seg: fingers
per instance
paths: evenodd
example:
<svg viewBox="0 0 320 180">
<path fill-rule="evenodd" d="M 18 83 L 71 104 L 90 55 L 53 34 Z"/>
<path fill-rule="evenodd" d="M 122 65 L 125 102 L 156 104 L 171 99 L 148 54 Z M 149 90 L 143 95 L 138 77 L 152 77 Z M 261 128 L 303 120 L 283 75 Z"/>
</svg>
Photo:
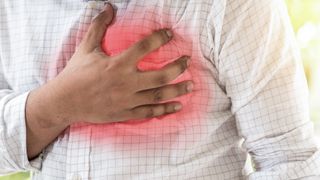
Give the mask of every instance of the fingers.
<svg viewBox="0 0 320 180">
<path fill-rule="evenodd" d="M 155 105 L 149 105 L 137 107 L 129 111 L 129 116 L 133 118 L 134 119 L 138 119 L 151 118 L 169 114 L 174 113 L 178 111 L 182 108 L 182 105 L 180 103 L 176 102 L 172 102 L 172 103 L 159 104 Z"/>
<path fill-rule="evenodd" d="M 192 81 L 186 81 L 176 84 L 169 85 L 159 88 L 157 88 L 140 92 L 138 92 L 136 98 L 131 101 L 137 104 L 135 105 L 138 106 L 146 104 L 154 104 L 181 96 L 188 93 L 192 92 L 193 89 L 193 85 Z"/>
<path fill-rule="evenodd" d="M 85 51 L 90 52 L 91 52 L 97 48 L 100 48 L 100 45 L 108 25 L 110 25 L 114 16 L 114 12 L 113 8 L 111 4 L 107 3 L 105 6 L 103 11 L 93 19 L 88 31 L 85 36 L 83 40 L 81 45 L 84 49 Z"/>
<path fill-rule="evenodd" d="M 189 65 L 190 58 L 187 56 L 183 56 L 177 60 L 167 65 L 160 70 L 155 71 L 151 71 L 141 72 L 139 76 L 140 76 L 139 79 L 144 80 L 142 81 L 144 82 L 139 84 L 140 89 L 139 90 L 153 89 L 154 88 L 160 87 L 169 83 L 173 80 L 175 79 L 186 70 Z"/>
<path fill-rule="evenodd" d="M 132 64 L 136 65 L 137 62 L 145 56 L 153 51 L 154 51 L 171 40 L 172 36 L 172 32 L 170 30 L 166 30 L 165 29 L 157 31 L 138 42 L 132 46 L 128 49 L 123 52 L 122 51 L 122 55 L 131 60 Z"/>
</svg>

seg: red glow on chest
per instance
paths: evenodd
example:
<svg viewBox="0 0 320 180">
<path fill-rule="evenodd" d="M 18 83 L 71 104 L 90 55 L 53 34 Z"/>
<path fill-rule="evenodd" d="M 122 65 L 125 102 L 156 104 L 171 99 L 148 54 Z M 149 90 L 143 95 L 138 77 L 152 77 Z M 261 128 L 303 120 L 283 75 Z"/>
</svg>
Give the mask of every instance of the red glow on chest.
<svg viewBox="0 0 320 180">
<path fill-rule="evenodd" d="M 193 42 L 183 37 L 186 34 L 183 29 L 174 29 L 174 38 L 167 44 L 140 60 L 138 67 L 139 69 L 144 71 L 151 70 L 156 70 L 176 60 L 183 55 L 187 55 L 191 56 L 191 65 L 185 72 L 171 83 L 176 83 L 187 80 L 194 80 L 194 92 L 171 100 L 182 102 L 183 108 L 180 112 L 155 118 L 147 119 L 138 122 L 130 120 L 126 122 L 112 124 L 112 128 L 117 129 L 117 134 L 131 134 L 145 135 L 155 137 L 170 133 L 174 133 L 191 126 L 198 124 L 201 109 L 196 107 L 199 104 L 206 103 L 207 99 L 203 96 L 201 94 L 203 83 L 196 64 L 197 56 L 192 56 L 193 50 Z M 102 48 L 107 55 L 114 56 L 118 54 L 154 31 L 165 27 L 160 27 L 158 23 L 154 21 L 146 22 L 141 19 L 134 22 L 124 19 L 120 20 L 108 28 L 102 43 Z M 100 139 L 104 137 L 96 137 Z"/>
</svg>

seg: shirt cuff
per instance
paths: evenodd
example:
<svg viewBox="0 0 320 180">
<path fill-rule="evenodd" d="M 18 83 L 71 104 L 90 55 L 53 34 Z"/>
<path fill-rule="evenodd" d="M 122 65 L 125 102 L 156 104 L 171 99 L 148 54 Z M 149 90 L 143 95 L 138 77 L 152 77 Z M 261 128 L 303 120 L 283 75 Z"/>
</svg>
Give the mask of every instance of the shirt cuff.
<svg viewBox="0 0 320 180">
<path fill-rule="evenodd" d="M 269 171 L 258 171 L 250 174 L 248 177 L 249 180 L 293 180 L 297 179 L 306 180 L 320 179 L 320 150 L 318 149 L 310 158 L 304 161 L 293 162 L 289 163 L 281 164 Z"/>
<path fill-rule="evenodd" d="M 38 172 L 41 168 L 43 158 L 43 154 L 38 155 L 37 157 L 29 161 L 27 154 L 27 141 L 26 118 L 25 113 L 26 107 L 26 103 L 29 93 L 28 92 L 21 94 L 11 93 L 1 98 L 0 106 L 1 116 L 1 130 L 2 128 L 0 143 L 4 146 L 0 148 L 2 152 L 0 163 L 2 169 L 3 168 L 0 172 L 5 174 L 20 171 L 33 171 Z"/>
</svg>

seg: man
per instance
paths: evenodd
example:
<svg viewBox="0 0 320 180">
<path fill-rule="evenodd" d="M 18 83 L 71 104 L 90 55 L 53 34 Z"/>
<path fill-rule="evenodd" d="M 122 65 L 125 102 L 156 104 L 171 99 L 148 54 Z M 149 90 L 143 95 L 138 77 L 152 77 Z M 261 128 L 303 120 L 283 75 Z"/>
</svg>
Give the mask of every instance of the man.
<svg viewBox="0 0 320 180">
<path fill-rule="evenodd" d="M 1 152 L 0 167 L 3 174 L 23 170 L 32 170 L 34 179 L 248 179 L 317 179 L 320 175 L 320 162 L 319 151 L 313 141 L 312 125 L 308 115 L 307 90 L 301 65 L 283 2 L 275 0 L 263 1 L 215 1 L 204 0 L 182 1 L 110 1 L 117 9 L 116 15 L 110 6 L 100 1 L 80 2 L 76 0 L 65 2 L 50 1 L 34 2 L 5 0 L 0 2 L 1 12 L 0 44 L 1 64 Z M 156 32 L 132 46 L 138 39 L 157 29 L 165 29 Z M 246 162 L 250 161 L 250 153 L 255 171 L 249 172 Z"/>
</svg>

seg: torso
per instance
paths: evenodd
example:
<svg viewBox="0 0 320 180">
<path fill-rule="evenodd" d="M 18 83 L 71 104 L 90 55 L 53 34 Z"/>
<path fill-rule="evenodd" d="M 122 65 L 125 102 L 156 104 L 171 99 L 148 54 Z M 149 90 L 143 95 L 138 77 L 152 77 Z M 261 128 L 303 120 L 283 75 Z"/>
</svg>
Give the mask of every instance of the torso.
<svg viewBox="0 0 320 180">
<path fill-rule="evenodd" d="M 105 37 L 106 44 L 104 48 L 109 55 L 115 55 L 154 30 L 165 28 L 171 28 L 174 32 L 174 38 L 170 43 L 147 57 L 140 62 L 139 68 L 143 70 L 158 69 L 182 55 L 190 55 L 192 60 L 189 70 L 179 77 L 175 82 L 191 79 L 195 82 L 195 91 L 190 95 L 175 100 L 183 101 L 184 109 L 180 112 L 173 115 L 147 120 L 141 123 L 121 123 L 105 125 L 76 124 L 67 129 L 57 140 L 46 149 L 42 172 L 34 175 L 34 179 L 71 179 L 78 176 L 85 179 L 237 179 L 242 176 L 241 172 L 246 156 L 241 150 L 239 146 L 241 139 L 237 134 L 234 118 L 230 110 L 231 103 L 217 79 L 217 72 L 214 61 L 210 53 L 214 45 L 213 39 L 214 33 L 212 26 L 214 6 L 215 1 L 206 0 L 146 1 L 113 0 L 118 9 L 115 23 L 110 27 Z M 103 2 L 79 2 L 75 0 L 66 2 L 47 1 L 52 4 L 52 9 L 43 9 L 42 3 L 26 2 L 21 4 L 17 1 L 7 1 L 1 4 L 12 4 L 16 6 L 15 11 L 21 13 L 4 12 L 17 22 L 9 22 L 10 32 L 5 29 L 1 28 L 1 37 L 8 36 L 0 42 L 1 61 L 8 69 L 4 70 L 11 87 L 15 90 L 23 92 L 37 87 L 53 78 L 61 71 L 79 43 L 92 17 L 96 15 L 103 7 Z M 27 69 L 15 68 L 15 63 L 24 63 Z M 25 81 L 20 81 L 22 75 Z M 1 22 L 3 17 L 1 12 Z M 13 28 L 15 24 L 18 28 Z"/>
</svg>

